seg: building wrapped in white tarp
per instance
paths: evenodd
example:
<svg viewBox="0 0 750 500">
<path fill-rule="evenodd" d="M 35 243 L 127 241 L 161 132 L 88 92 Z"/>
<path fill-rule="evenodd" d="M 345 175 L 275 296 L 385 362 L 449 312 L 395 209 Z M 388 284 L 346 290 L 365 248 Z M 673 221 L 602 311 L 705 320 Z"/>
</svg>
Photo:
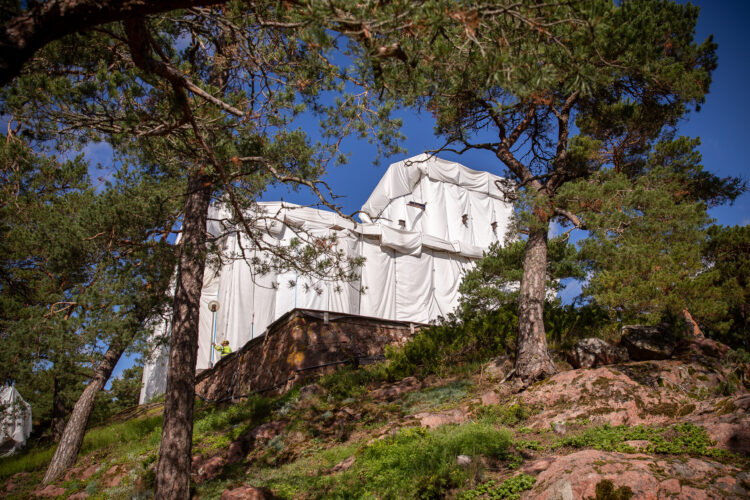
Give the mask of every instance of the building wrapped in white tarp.
<svg viewBox="0 0 750 500">
<path fill-rule="evenodd" d="M 425 155 L 421 155 L 391 165 L 363 207 L 357 224 L 332 212 L 280 202 L 260 203 L 258 208 L 267 214 L 264 237 L 273 245 L 288 245 L 302 231 L 314 237 L 334 236 L 338 250 L 348 257 L 366 259 L 354 282 L 318 280 L 299 275 L 294 271 L 258 274 L 245 259 L 230 259 L 216 272 L 206 269 L 201 300 L 199 342 L 197 369 L 210 368 L 217 358 L 210 343 L 228 340 L 231 348 L 236 351 L 251 339 L 264 333 L 267 326 L 287 312 L 297 307 L 418 323 L 427 323 L 454 310 L 459 300 L 458 288 L 464 272 L 494 242 L 503 241 L 513 208 L 503 195 L 503 179 L 486 172 L 474 171 L 460 164 Z M 166 382 L 166 354 L 165 350 L 144 367 L 141 403 L 163 393 Z M 224 235 L 222 245 L 227 254 L 246 254 L 253 244 L 238 231 Z M 211 222 L 207 230 L 215 236 L 223 234 L 219 223 Z M 224 219 L 220 208 L 214 207 L 209 218 L 213 222 Z M 169 326 L 161 323 L 155 330 L 155 335 L 169 335 Z M 211 302 L 218 302 L 218 311 L 210 311 Z"/>
<path fill-rule="evenodd" d="M 6 385 L 0 391 L 0 457 L 8 457 L 24 447 L 32 429 L 32 414 L 31 407 L 21 396 L 14 386 Z"/>
</svg>

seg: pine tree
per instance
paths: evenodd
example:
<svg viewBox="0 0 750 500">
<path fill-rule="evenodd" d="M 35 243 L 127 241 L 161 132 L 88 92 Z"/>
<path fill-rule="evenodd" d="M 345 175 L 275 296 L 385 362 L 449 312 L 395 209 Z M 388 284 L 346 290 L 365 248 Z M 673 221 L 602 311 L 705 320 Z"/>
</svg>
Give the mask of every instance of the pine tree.
<svg viewBox="0 0 750 500">
<path fill-rule="evenodd" d="M 703 242 L 702 255 L 705 264 L 717 274 L 717 286 L 724 305 L 723 310 L 713 311 L 697 318 L 708 334 L 735 348 L 741 347 L 750 352 L 750 226 L 710 226 L 708 230 L 708 238 Z"/>
<path fill-rule="evenodd" d="M 252 248 L 272 251 L 272 263 L 251 263 L 260 266 L 293 266 L 304 273 L 349 278 L 356 263 L 343 261 L 329 245 L 319 245 L 305 233 L 298 236 L 303 243 L 289 250 L 270 245 L 263 236 L 254 202 L 270 181 L 310 188 L 325 206 L 336 209 L 318 179 L 329 163 L 344 160 L 337 150 L 342 136 L 352 130 L 364 138 L 377 126 L 382 132 L 373 138 L 388 151 L 394 151 L 397 122 L 389 118 L 389 109 L 370 106 L 368 93 L 344 93 L 344 82 L 356 83 L 331 58 L 349 50 L 301 9 L 289 13 L 281 4 L 245 11 L 235 4 L 223 10 L 198 9 L 149 19 L 128 15 L 122 24 L 113 24 L 63 38 L 42 48 L 10 87 L 4 88 L 3 107 L 26 125 L 25 132 L 38 141 L 54 140 L 59 147 L 106 139 L 121 155 L 157 177 L 180 180 L 181 208 L 171 215 L 181 221 L 171 329 L 172 333 L 162 442 L 157 474 L 157 498 L 188 496 L 199 298 L 207 256 L 226 259 L 206 236 L 207 210 L 212 200 L 224 204 L 231 214 L 224 223 L 230 232 L 243 231 L 252 242 Z M 302 130 L 291 129 L 295 119 L 306 109 L 322 118 L 325 144 L 313 144 Z M 326 91 L 342 95 L 333 103 L 321 99 Z M 48 472 L 48 482 L 58 471 Z"/>
<path fill-rule="evenodd" d="M 466 318 L 484 315 L 505 305 L 518 303 L 519 285 L 523 275 L 523 263 L 526 250 L 526 241 L 518 240 L 502 244 L 494 243 L 475 267 L 467 272 L 460 285 L 461 299 L 461 317 Z M 548 257 L 546 275 L 547 301 L 561 290 L 561 279 L 583 279 L 586 273 L 578 261 L 578 253 L 574 245 L 569 244 L 567 235 L 548 240 Z"/>
<path fill-rule="evenodd" d="M 164 232 L 165 211 L 169 214 L 168 188 L 153 180 L 139 179 L 140 185 L 116 179 L 109 183 L 109 189 L 97 193 L 89 181 L 86 163 L 80 160 L 59 162 L 50 157 L 34 152 L 19 138 L 9 135 L 3 143 L 4 188 L 2 195 L 3 256 L 0 295 L 3 307 L 2 328 L 3 378 L 18 381 L 18 387 L 28 395 L 38 419 L 48 419 L 54 437 L 60 441 L 50 466 L 53 476 L 74 462 L 97 394 L 103 387 L 124 350 L 145 331 L 144 322 L 165 303 L 173 251 L 164 239 L 146 241 L 158 231 Z"/>
<path fill-rule="evenodd" d="M 581 252 L 589 277 L 583 293 L 610 310 L 620 322 L 657 322 L 669 317 L 679 318 L 686 309 L 699 318 L 714 316 L 726 307 L 726 298 L 717 286 L 719 270 L 706 266 L 701 251 L 711 220 L 707 212 L 708 207 L 733 199 L 745 188 L 741 180 L 732 178 L 721 179 L 704 170 L 697 149 L 699 141 L 681 137 L 674 140 L 663 140 L 641 158 L 633 157 L 630 163 L 619 170 L 601 170 L 588 179 L 570 183 L 559 191 L 559 200 L 565 200 L 565 208 L 576 211 L 588 232 L 588 237 L 581 241 Z"/>
<path fill-rule="evenodd" d="M 702 104 L 716 66 L 715 44 L 710 38 L 699 44 L 693 38 L 699 8 L 669 1 L 635 0 L 620 2 L 582 0 L 562 3 L 494 2 L 490 4 L 434 1 L 412 6 L 406 21 L 398 34 L 370 29 L 360 37 L 372 56 L 372 63 L 362 70 L 389 95 L 408 105 L 418 105 L 434 114 L 437 121 L 436 133 L 445 140 L 444 151 L 486 150 L 492 154 L 510 177 L 512 189 L 528 210 L 523 219 L 527 242 L 519 298 L 519 330 L 516 351 L 516 374 L 527 384 L 556 372 L 547 348 L 542 318 L 547 264 L 547 234 L 552 221 L 581 227 L 580 218 L 559 199 L 559 190 L 568 183 L 591 177 L 602 169 L 622 170 L 633 155 L 642 154 L 691 107 Z M 377 58 L 378 46 L 399 57 Z"/>
<path fill-rule="evenodd" d="M 2 343 L 0 351 L 0 368 L 3 381 L 14 381 L 30 402 L 35 416 L 50 429 L 53 438 L 59 439 L 67 409 L 74 397 L 75 387 L 85 376 L 85 349 L 88 340 L 74 330 L 79 318 L 73 314 L 71 306 L 80 296 L 81 286 L 90 274 L 87 268 L 91 263 L 85 245 L 81 243 L 78 213 L 94 196 L 87 179 L 86 164 L 77 159 L 59 163 L 53 159 L 34 155 L 24 142 L 10 134 L 0 138 L 0 160 L 2 180 L 0 194 L 0 327 Z"/>
</svg>

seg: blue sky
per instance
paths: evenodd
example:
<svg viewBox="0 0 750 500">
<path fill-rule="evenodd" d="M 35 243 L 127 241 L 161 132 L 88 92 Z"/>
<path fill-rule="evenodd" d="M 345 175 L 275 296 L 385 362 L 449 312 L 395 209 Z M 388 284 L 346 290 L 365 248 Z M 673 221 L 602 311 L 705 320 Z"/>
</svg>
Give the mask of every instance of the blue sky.
<svg viewBox="0 0 750 500">
<path fill-rule="evenodd" d="M 702 8 L 697 31 L 697 40 L 703 40 L 712 33 L 718 45 L 719 66 L 715 72 L 710 94 L 700 112 L 692 112 L 679 126 L 679 134 L 702 138 L 701 150 L 705 167 L 718 175 L 748 177 L 750 171 L 746 146 L 750 146 L 750 134 L 747 122 L 750 115 L 750 98 L 746 95 L 750 78 L 750 48 L 746 24 L 750 16 L 750 2 L 724 1 L 696 1 Z M 372 164 L 376 149 L 365 141 L 349 138 L 342 143 L 343 150 L 350 154 L 349 165 L 331 168 L 325 179 L 336 193 L 343 196 L 337 201 L 346 213 L 354 213 L 365 202 L 389 164 L 403 157 L 382 159 L 377 166 Z M 429 114 L 405 111 L 398 113 L 404 120 L 403 133 L 408 137 L 402 144 L 409 152 L 402 157 L 413 156 L 426 150 L 439 147 L 441 142 L 433 136 L 433 120 Z M 710 213 L 720 225 L 750 225 L 750 194 L 746 193 L 732 205 L 713 208 Z M 473 152 L 460 156 L 448 153 L 441 155 L 447 159 L 458 161 L 474 169 L 501 174 L 502 170 L 497 160 L 489 152 Z M 295 193 L 276 187 L 265 194 L 264 200 L 284 200 L 297 203 L 311 203 L 314 198 L 302 192 Z M 86 149 L 93 164 L 111 165 L 111 153 L 106 146 L 94 145 Z M 116 374 L 133 363 L 131 357 L 118 363 Z M 568 298 L 576 294 L 577 287 L 572 287 L 564 294 Z"/>
<path fill-rule="evenodd" d="M 701 8 L 696 39 L 702 41 L 712 33 L 718 45 L 719 66 L 715 72 L 710 92 L 700 111 L 690 113 L 679 126 L 679 135 L 702 138 L 701 150 L 705 168 L 721 176 L 749 176 L 750 166 L 745 146 L 750 145 L 750 128 L 746 125 L 750 114 L 750 99 L 747 95 L 750 78 L 750 48 L 746 23 L 750 16 L 750 2 L 721 0 L 696 2 Z M 351 155 L 349 165 L 331 168 L 325 179 L 337 194 L 344 197 L 336 201 L 348 214 L 360 209 L 390 163 L 400 160 L 402 156 L 383 159 L 376 165 L 371 165 L 376 153 L 374 147 L 361 140 L 350 138 L 343 142 L 343 149 Z M 413 111 L 403 111 L 397 115 L 404 119 L 403 133 L 408 137 L 402 144 L 408 151 L 404 158 L 441 146 L 440 142 L 433 134 L 434 121 L 428 113 L 419 114 Z M 710 212 L 720 225 L 750 225 L 750 194 L 746 193 L 731 206 L 716 207 Z M 490 152 L 473 151 L 463 155 L 441 152 L 441 157 L 458 162 L 477 170 L 487 170 L 502 175 L 502 167 Z M 313 203 L 313 198 L 302 193 L 291 193 L 282 188 L 268 190 L 264 200 L 277 200 L 282 197 L 288 202 Z"/>
</svg>

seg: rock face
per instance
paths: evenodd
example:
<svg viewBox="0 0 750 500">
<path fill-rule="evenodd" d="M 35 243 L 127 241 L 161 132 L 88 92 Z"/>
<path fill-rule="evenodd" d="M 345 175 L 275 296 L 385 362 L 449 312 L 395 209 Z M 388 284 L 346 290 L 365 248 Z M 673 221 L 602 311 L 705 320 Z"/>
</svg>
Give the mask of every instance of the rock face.
<svg viewBox="0 0 750 500">
<path fill-rule="evenodd" d="M 600 366 L 629 361 L 628 351 L 623 347 L 617 346 L 613 346 L 601 339 L 595 338 L 585 338 L 578 341 L 567 356 L 570 363 L 574 368 L 592 368 Z"/>
<path fill-rule="evenodd" d="M 32 495 L 38 498 L 57 498 L 65 493 L 65 488 L 57 486 L 50 484 L 43 488 L 39 489 L 32 493 Z"/>
<path fill-rule="evenodd" d="M 507 355 L 503 355 L 495 358 L 486 364 L 484 368 L 484 373 L 489 376 L 498 379 L 504 379 L 513 368 L 513 359 Z"/>
<path fill-rule="evenodd" d="M 270 496 L 265 494 L 263 490 L 247 485 L 236 488 L 225 490 L 221 496 L 221 500 L 266 500 L 270 498 Z"/>
<path fill-rule="evenodd" d="M 422 385 L 417 378 L 412 376 L 404 379 L 398 383 L 394 384 L 389 384 L 379 389 L 370 392 L 370 397 L 375 400 L 377 399 L 392 400 L 408 392 L 411 392 L 419 389 Z"/>
<path fill-rule="evenodd" d="M 199 484 L 212 480 L 221 474 L 225 466 L 242 461 L 250 449 L 258 446 L 262 446 L 283 432 L 289 422 L 284 420 L 275 420 L 261 425 L 242 435 L 219 454 L 207 457 L 200 455 L 192 456 L 191 472 L 192 480 Z"/>
<path fill-rule="evenodd" d="M 596 497 L 596 484 L 609 479 L 616 488 L 630 487 L 634 500 L 655 500 L 665 498 L 677 498 L 734 499 L 747 498 L 748 492 L 743 485 L 750 477 L 750 473 L 731 465 L 695 458 L 655 457 L 643 454 L 629 454 L 591 450 L 584 450 L 566 456 L 545 458 L 539 465 L 529 464 L 528 469 L 532 471 L 541 470 L 533 489 L 524 493 L 521 499 L 550 500 L 592 498 Z"/>
<path fill-rule="evenodd" d="M 459 424 L 468 420 L 467 412 L 459 409 L 454 409 L 436 413 L 423 413 L 415 414 L 414 416 L 419 422 L 421 427 L 433 429 L 448 424 Z"/>
<path fill-rule="evenodd" d="M 630 362 L 591 369 L 578 369 L 561 372 L 546 380 L 530 387 L 518 396 L 519 402 L 536 409 L 526 424 L 531 428 L 548 429 L 556 422 L 569 422 L 586 418 L 594 425 L 666 425 L 679 422 L 689 422 L 704 427 L 710 436 L 722 448 L 743 453 L 750 448 L 750 396 L 739 391 L 727 397 L 722 390 L 732 371 L 722 364 L 721 354 L 727 347 L 708 339 L 696 339 L 679 347 L 672 360 Z"/>
<path fill-rule="evenodd" d="M 663 326 L 653 326 L 631 325 L 622 327 L 621 345 L 626 348 L 631 359 L 638 361 L 669 359 L 674 353 L 676 344 L 675 340 L 669 333 L 667 328 Z"/>
<path fill-rule="evenodd" d="M 315 397 L 321 397 L 325 395 L 326 391 L 323 387 L 316 383 L 315 383 L 304 386 L 300 389 L 299 394 L 299 401 L 303 401 L 311 399 Z"/>
</svg>

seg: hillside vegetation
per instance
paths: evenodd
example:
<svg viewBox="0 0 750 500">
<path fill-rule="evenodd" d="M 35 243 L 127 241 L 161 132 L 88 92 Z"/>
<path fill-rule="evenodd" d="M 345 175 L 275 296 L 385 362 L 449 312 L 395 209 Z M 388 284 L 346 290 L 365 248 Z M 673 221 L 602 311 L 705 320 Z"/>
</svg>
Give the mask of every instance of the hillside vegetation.
<svg viewBox="0 0 750 500">
<path fill-rule="evenodd" d="M 414 366 L 409 374 L 393 352 L 391 361 L 358 369 L 345 368 L 275 397 L 254 396 L 222 406 L 199 401 L 194 424 L 192 487 L 194 498 L 567 498 L 657 498 L 682 498 L 700 493 L 696 498 L 745 498 L 750 490 L 750 427 L 748 419 L 750 399 L 744 377 L 748 364 L 741 351 L 735 352 L 709 339 L 683 341 L 671 359 L 628 362 L 589 369 L 572 369 L 565 361 L 557 360 L 561 373 L 524 390 L 504 380 L 511 365 L 505 356 L 486 362 L 455 362 L 436 369 Z M 78 462 L 61 480 L 44 488 L 38 486 L 53 449 L 33 448 L 0 463 L 0 490 L 6 498 L 148 498 L 153 494 L 154 474 L 161 431 L 161 405 L 157 403 L 126 412 L 106 425 L 88 431 Z"/>
</svg>

